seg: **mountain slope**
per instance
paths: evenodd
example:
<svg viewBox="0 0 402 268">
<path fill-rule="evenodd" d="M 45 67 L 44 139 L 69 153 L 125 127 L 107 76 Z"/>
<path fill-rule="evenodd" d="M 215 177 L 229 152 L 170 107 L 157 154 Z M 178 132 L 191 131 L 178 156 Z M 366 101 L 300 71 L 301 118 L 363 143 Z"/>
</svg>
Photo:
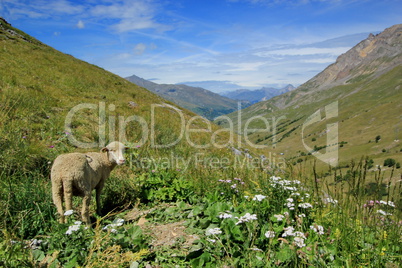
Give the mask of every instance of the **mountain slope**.
<svg viewBox="0 0 402 268">
<path fill-rule="evenodd" d="M 190 110 L 211 120 L 218 116 L 230 113 L 238 109 L 238 101 L 230 99 L 202 88 L 189 86 L 181 84 L 159 84 L 146 80 L 134 75 L 126 78 L 128 80 L 147 89 L 180 106 Z"/>
<path fill-rule="evenodd" d="M 375 36 L 371 35 L 344 54 L 338 57 L 336 62 L 308 81 L 293 91 L 253 105 L 237 113 L 229 114 L 235 129 L 239 129 L 256 146 L 264 147 L 265 151 L 283 155 L 288 160 L 292 162 L 303 161 L 305 156 L 309 159 L 318 159 L 331 151 L 339 153 L 337 159 L 333 159 L 336 164 L 346 164 L 352 159 L 358 160 L 362 156 L 367 155 L 375 159 L 376 164 L 383 165 L 383 160 L 390 157 L 402 162 L 401 144 L 399 140 L 402 136 L 402 101 L 402 25 L 396 25 Z M 219 120 L 218 124 L 228 126 L 227 120 Z M 382 138 L 376 142 L 377 135 Z M 332 125 L 334 134 L 330 134 Z M 327 140 L 332 136 L 332 143 Z M 246 127 L 253 130 L 245 131 Z M 314 157 L 306 156 L 311 153 Z M 239 126 L 236 122 L 243 122 Z M 329 161 L 320 161 L 327 164 Z"/>
<path fill-rule="evenodd" d="M 270 88 L 264 87 L 260 89 L 256 90 L 241 89 L 222 93 L 221 95 L 235 100 L 241 100 L 248 101 L 253 104 L 258 102 L 267 100 L 295 89 L 292 85 L 288 85 L 282 88 L 276 89 L 278 88 Z"/>
<path fill-rule="evenodd" d="M 347 85 L 360 80 L 366 80 L 373 79 L 397 66 L 401 65 L 401 51 L 402 47 L 401 40 L 401 32 L 402 25 L 400 24 L 386 29 L 381 33 L 377 35 L 370 34 L 368 38 L 362 41 L 351 49 L 337 58 L 336 62 L 329 66 L 323 71 L 299 87 L 294 91 L 280 96 L 271 102 L 279 108 L 285 108 L 300 102 L 307 103 L 312 101 L 308 96 L 320 91 L 326 90 L 338 85 Z"/>
<path fill-rule="evenodd" d="M 171 154 L 173 148 L 176 155 L 191 155 L 196 149 L 193 144 L 209 144 L 214 131 L 218 128 L 206 120 L 192 120 L 195 114 L 174 105 L 168 101 L 151 92 L 101 68 L 55 50 L 13 27 L 4 20 L 0 20 L 0 164 L 1 171 L 46 169 L 48 161 L 53 160 L 56 155 L 62 152 L 91 149 L 96 150 L 110 140 L 120 139 L 133 147 L 139 146 L 147 154 L 153 150 L 154 158 L 159 154 Z M 219 143 L 220 136 L 228 135 L 223 132 L 213 137 Z M 186 134 L 186 126 L 191 119 L 190 134 Z M 198 132 L 193 130 L 209 128 L 209 132 Z M 214 153 L 215 147 L 210 147 L 207 152 Z"/>
</svg>

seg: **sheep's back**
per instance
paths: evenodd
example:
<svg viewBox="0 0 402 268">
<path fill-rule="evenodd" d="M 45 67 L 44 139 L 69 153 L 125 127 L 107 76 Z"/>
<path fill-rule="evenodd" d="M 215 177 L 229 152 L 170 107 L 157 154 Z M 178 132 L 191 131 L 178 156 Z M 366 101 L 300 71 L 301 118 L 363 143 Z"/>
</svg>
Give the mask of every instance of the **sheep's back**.
<svg viewBox="0 0 402 268">
<path fill-rule="evenodd" d="M 72 177 L 83 176 L 87 165 L 87 159 L 85 154 L 79 153 L 71 153 L 67 154 L 63 154 L 58 156 L 55 160 L 52 167 L 51 172 L 51 176 L 52 180 L 59 178 L 66 177 Z"/>
</svg>

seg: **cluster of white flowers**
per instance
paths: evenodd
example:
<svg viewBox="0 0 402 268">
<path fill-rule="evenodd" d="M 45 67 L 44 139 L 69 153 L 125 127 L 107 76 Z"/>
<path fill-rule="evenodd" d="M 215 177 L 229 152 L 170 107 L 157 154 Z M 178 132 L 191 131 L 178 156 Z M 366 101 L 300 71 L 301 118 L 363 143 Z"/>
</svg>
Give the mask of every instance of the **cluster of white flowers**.
<svg viewBox="0 0 402 268">
<path fill-rule="evenodd" d="M 65 234 L 70 235 L 74 232 L 79 230 L 82 223 L 81 221 L 76 221 L 75 220 L 74 225 L 69 226 L 69 227 Z"/>
<path fill-rule="evenodd" d="M 310 228 L 311 229 L 317 233 L 317 234 L 322 235 L 324 234 L 324 230 L 323 226 L 319 225 L 311 225 Z"/>
<path fill-rule="evenodd" d="M 299 247 L 300 248 L 305 247 L 306 245 L 304 242 L 304 238 L 300 237 L 294 237 L 294 241 L 295 245 Z"/>
<path fill-rule="evenodd" d="M 252 220 L 257 220 L 257 218 L 256 214 L 254 214 L 246 213 L 245 215 L 240 217 L 241 218 L 235 217 L 239 221 L 235 224 L 237 225 L 242 223 L 251 221 Z"/>
<path fill-rule="evenodd" d="M 273 216 L 278 220 L 276 221 L 281 221 L 286 217 L 284 215 L 278 214 Z"/>
<path fill-rule="evenodd" d="M 65 210 L 64 216 L 68 216 L 72 215 L 74 211 L 72 210 L 67 210 L 66 212 Z"/>
<path fill-rule="evenodd" d="M 104 228 L 103 226 L 103 230 L 107 230 L 110 229 L 110 231 L 114 233 L 118 231 L 115 228 L 123 225 L 124 223 L 124 219 L 116 218 L 118 219 L 115 219 L 112 223 L 107 225 Z"/>
<path fill-rule="evenodd" d="M 221 229 L 219 228 L 211 228 L 206 230 L 206 235 L 208 236 L 213 235 L 217 235 L 222 233 Z"/>
<path fill-rule="evenodd" d="M 263 195 L 255 195 L 253 199 L 255 201 L 259 201 L 260 202 L 267 197 Z"/>
<path fill-rule="evenodd" d="M 304 242 L 305 238 L 306 240 L 305 234 L 299 231 L 295 231 L 293 226 L 287 226 L 289 227 L 285 227 L 284 230 L 285 231 L 282 235 L 282 237 L 286 237 L 290 236 L 294 237 L 294 241 L 295 245 L 301 248 L 302 247 L 306 246 Z"/>
<path fill-rule="evenodd" d="M 327 203 L 338 204 L 338 200 L 336 200 L 330 197 L 326 198 L 323 199 L 324 203 Z"/>
<path fill-rule="evenodd" d="M 288 226 L 290 227 L 285 227 L 284 230 L 285 231 L 282 235 L 282 237 L 293 236 L 294 234 L 294 227 L 292 226 Z"/>
<path fill-rule="evenodd" d="M 271 181 L 271 186 L 275 187 L 280 186 L 285 189 L 288 190 L 292 191 L 296 191 L 297 189 L 294 185 L 302 183 L 300 181 L 296 180 L 286 180 L 279 177 L 272 176 L 270 179 Z"/>
<path fill-rule="evenodd" d="M 222 219 L 232 218 L 234 216 L 228 213 L 224 213 L 222 211 L 218 217 Z"/>
<path fill-rule="evenodd" d="M 298 207 L 303 208 L 312 208 L 312 205 L 309 203 L 302 203 L 298 205 Z"/>
<path fill-rule="evenodd" d="M 389 216 L 393 214 L 391 213 L 385 212 L 384 210 L 377 210 L 377 213 L 382 214 L 380 215 Z"/>
<path fill-rule="evenodd" d="M 293 201 L 294 203 L 294 199 L 293 198 L 290 198 L 286 199 L 287 203 L 285 204 L 289 209 L 290 210 L 294 210 L 295 203 L 294 205 Z"/>
<path fill-rule="evenodd" d="M 389 205 L 387 206 L 395 207 L 395 206 L 394 202 L 390 201 L 387 202 L 387 201 L 380 200 L 379 202 L 380 204 Z"/>
<path fill-rule="evenodd" d="M 273 231 L 267 231 L 265 234 L 266 237 L 269 238 L 274 238 L 275 236 L 275 232 Z"/>
</svg>

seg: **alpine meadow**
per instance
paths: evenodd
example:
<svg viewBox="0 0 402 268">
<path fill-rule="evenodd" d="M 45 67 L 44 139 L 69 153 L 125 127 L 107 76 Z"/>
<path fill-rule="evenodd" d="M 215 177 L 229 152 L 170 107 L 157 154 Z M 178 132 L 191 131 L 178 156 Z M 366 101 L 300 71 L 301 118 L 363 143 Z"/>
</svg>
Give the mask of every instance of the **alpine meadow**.
<svg viewBox="0 0 402 268">
<path fill-rule="evenodd" d="M 376 35 L 372 35 L 339 57 L 336 62 L 296 89 L 229 114 L 209 113 L 220 116 L 211 121 L 117 75 L 53 49 L 0 19 L 0 267 L 333 267 L 402 267 L 402 180 L 400 164 L 402 156 L 402 25 L 395 25 Z M 53 203 L 50 173 L 53 162 L 58 155 L 71 152 L 98 152 L 113 140 L 126 144 L 125 163 L 114 169 L 106 181 L 100 198 L 101 216 L 96 213 L 95 191 L 90 206 L 91 224 L 81 222 L 82 197 L 73 197 L 73 209 L 59 216 Z M 68 223 L 59 223 L 60 216 L 64 216 Z M 233 102 L 227 110 L 233 111 Z"/>
</svg>

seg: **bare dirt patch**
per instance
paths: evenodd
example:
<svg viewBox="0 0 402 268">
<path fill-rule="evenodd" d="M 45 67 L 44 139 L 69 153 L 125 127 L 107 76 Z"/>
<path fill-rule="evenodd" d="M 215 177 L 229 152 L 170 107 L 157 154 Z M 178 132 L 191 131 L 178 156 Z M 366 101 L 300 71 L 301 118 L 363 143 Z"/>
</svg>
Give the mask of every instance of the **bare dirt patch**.
<svg viewBox="0 0 402 268">
<path fill-rule="evenodd" d="M 146 218 L 147 215 L 158 208 L 154 208 L 147 210 L 142 210 L 135 208 L 126 214 L 125 220 L 130 221 L 137 221 L 137 225 L 139 225 L 145 234 L 152 237 L 150 244 L 154 247 L 179 247 L 182 249 L 189 249 L 195 240 L 200 238 L 196 235 L 190 234 L 186 232 L 186 228 L 184 225 L 184 220 L 176 222 L 170 223 L 159 223 L 149 222 Z"/>
</svg>

